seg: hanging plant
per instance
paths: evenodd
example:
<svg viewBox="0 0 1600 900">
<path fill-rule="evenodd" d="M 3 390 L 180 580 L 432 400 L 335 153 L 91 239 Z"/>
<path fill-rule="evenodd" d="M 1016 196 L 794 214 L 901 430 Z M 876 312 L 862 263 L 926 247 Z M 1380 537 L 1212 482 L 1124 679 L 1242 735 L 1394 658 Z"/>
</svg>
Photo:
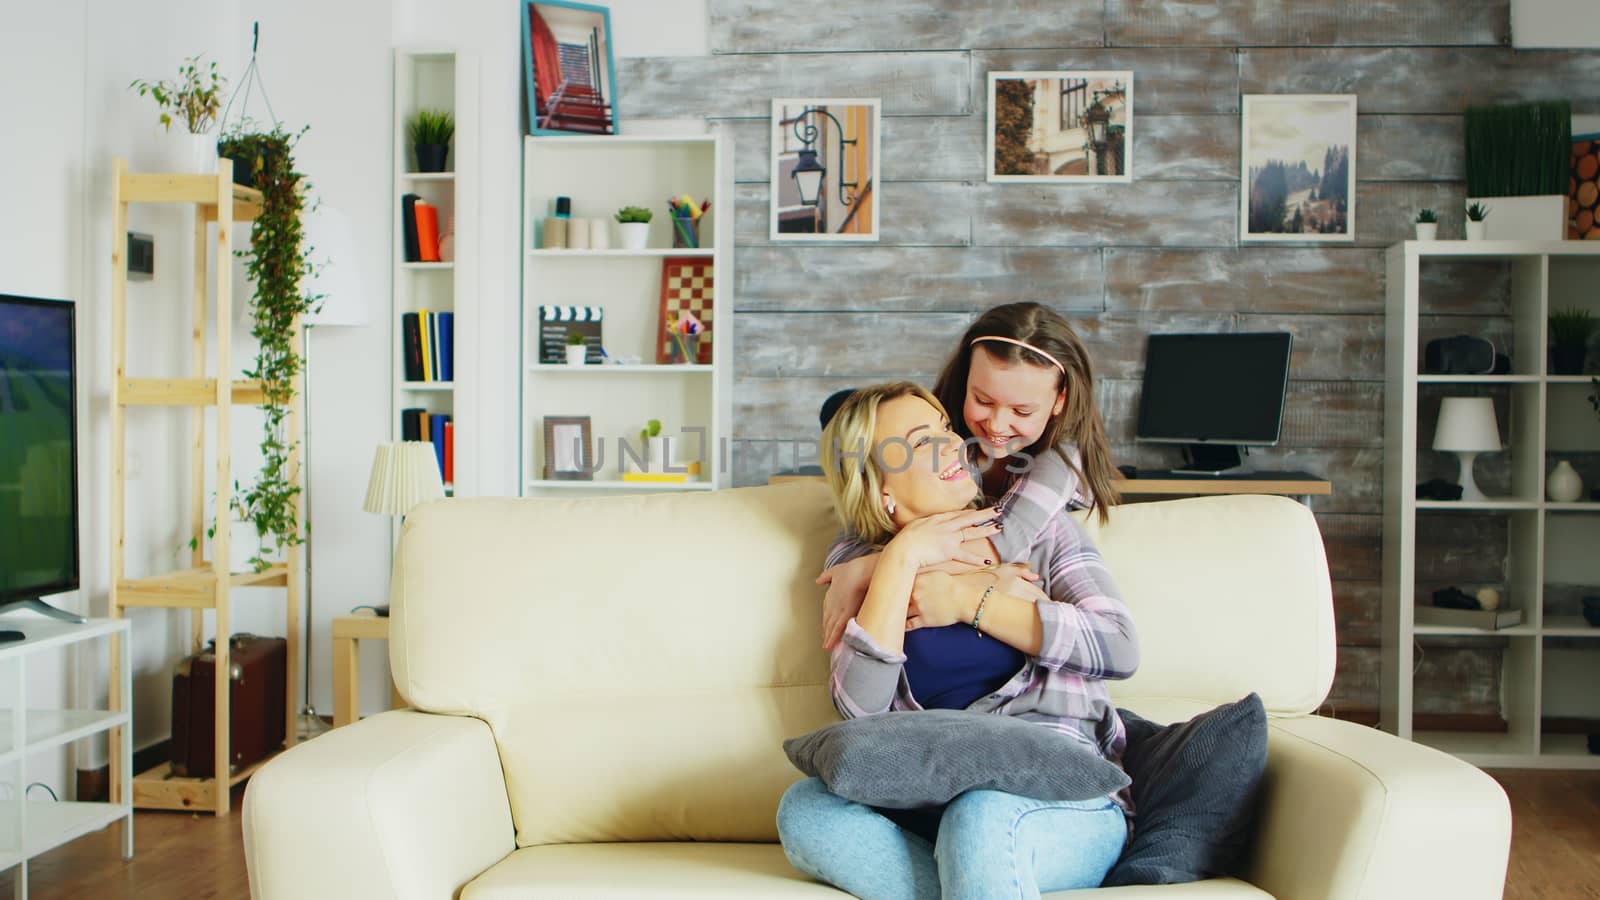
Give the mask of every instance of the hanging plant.
<svg viewBox="0 0 1600 900">
<path fill-rule="evenodd" d="M 261 447 L 263 467 L 256 481 L 242 494 L 242 510 L 270 546 L 287 547 L 306 542 L 296 522 L 295 503 L 300 490 L 289 467 L 289 456 L 299 442 L 287 432 L 287 418 L 294 395 L 294 379 L 302 371 L 303 359 L 293 344 L 300 317 L 316 308 L 321 297 L 308 293 L 304 287 L 314 272 L 302 225 L 305 198 L 303 174 L 294 170 L 293 148 L 306 129 L 291 134 L 276 124 L 269 133 L 233 134 L 222 141 L 227 156 L 248 161 L 253 167 L 255 185 L 263 195 L 262 210 L 252 225 L 250 249 L 235 252 L 246 261 L 247 276 L 256 288 L 250 306 L 253 317 L 252 335 L 258 343 L 257 357 L 245 377 L 260 380 L 263 397 L 264 432 Z M 261 553 L 252 562 L 259 572 L 269 566 Z"/>
</svg>

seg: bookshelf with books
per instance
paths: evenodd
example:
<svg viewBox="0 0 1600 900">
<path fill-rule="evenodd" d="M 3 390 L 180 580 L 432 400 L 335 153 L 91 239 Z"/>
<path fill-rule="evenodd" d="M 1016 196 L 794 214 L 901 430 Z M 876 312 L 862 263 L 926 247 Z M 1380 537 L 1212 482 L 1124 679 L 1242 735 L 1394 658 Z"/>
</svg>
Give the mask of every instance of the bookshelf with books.
<svg viewBox="0 0 1600 900">
<path fill-rule="evenodd" d="M 528 136 L 524 138 L 521 436 L 519 486 L 524 496 L 711 490 L 729 486 L 733 327 L 733 194 L 731 153 L 717 134 L 618 136 Z M 629 247 L 613 214 L 630 205 L 653 212 L 644 247 Z M 568 363 L 568 338 L 586 351 Z M 674 217 L 666 198 L 678 204 L 694 218 Z M 577 240 L 558 240 L 567 231 Z"/>
<path fill-rule="evenodd" d="M 476 56 L 451 49 L 398 49 L 395 55 L 393 173 L 394 221 L 392 291 L 393 365 L 392 439 L 434 442 L 447 492 L 456 495 L 473 493 L 469 428 L 473 418 L 473 304 L 478 286 L 481 243 L 477 237 L 479 216 L 478 115 L 479 71 Z M 455 127 L 440 171 L 426 171 L 412 143 L 412 123 L 423 113 L 448 113 Z"/>
</svg>

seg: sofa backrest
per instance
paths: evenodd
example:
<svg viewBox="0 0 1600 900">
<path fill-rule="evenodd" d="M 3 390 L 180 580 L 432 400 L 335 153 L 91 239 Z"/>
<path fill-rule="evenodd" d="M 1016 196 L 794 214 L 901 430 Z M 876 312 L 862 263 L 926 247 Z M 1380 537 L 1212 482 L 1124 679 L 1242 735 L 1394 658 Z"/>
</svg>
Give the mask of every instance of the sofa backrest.
<svg viewBox="0 0 1600 900">
<path fill-rule="evenodd" d="M 419 710 L 481 717 L 494 729 L 521 846 L 570 842 L 680 840 L 775 841 L 774 813 L 783 790 L 799 776 L 784 757 L 780 742 L 836 719 L 827 691 L 827 657 L 820 647 L 821 588 L 812 583 L 838 527 L 822 483 L 795 483 L 729 491 L 568 500 L 455 499 L 422 507 L 406 519 L 391 590 L 391 660 L 400 692 Z M 1143 663 L 1134 680 L 1113 687 L 1120 703 L 1136 706 L 1139 696 L 1230 701 L 1256 689 L 1275 714 L 1308 713 L 1320 703 L 1332 679 L 1333 633 L 1326 563 L 1314 521 L 1304 507 L 1279 498 L 1237 497 L 1120 506 L 1106 528 L 1088 525 L 1126 596 L 1140 631 Z"/>
</svg>

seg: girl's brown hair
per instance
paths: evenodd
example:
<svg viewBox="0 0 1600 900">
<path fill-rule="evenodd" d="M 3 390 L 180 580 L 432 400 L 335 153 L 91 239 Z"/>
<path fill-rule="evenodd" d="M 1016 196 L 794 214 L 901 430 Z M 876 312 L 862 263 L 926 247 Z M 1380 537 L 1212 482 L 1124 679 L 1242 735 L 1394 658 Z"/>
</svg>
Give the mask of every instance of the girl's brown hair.
<svg viewBox="0 0 1600 900">
<path fill-rule="evenodd" d="M 880 499 L 883 483 L 882 458 L 874 442 L 877 411 L 883 403 L 905 396 L 917 396 L 944 413 L 939 401 L 925 389 L 911 382 L 895 382 L 858 389 L 842 403 L 824 430 L 822 436 L 821 466 L 833 497 L 836 510 L 846 528 L 870 545 L 886 544 L 896 530 Z"/>
<path fill-rule="evenodd" d="M 1066 401 L 1060 413 L 1052 416 L 1040 438 L 1017 455 L 1030 457 L 1053 448 L 1066 459 L 1090 494 L 1090 509 L 1096 511 L 1102 524 L 1108 519 L 1108 507 L 1120 502 L 1105 427 L 1095 399 L 1092 365 L 1083 342 L 1064 317 L 1040 303 L 1025 302 L 997 306 L 983 313 L 968 329 L 935 384 L 934 393 L 947 410 L 964 410 L 975 339 L 983 337 L 1004 337 L 1027 343 L 1053 356 L 1065 370 L 1063 374 L 1049 359 L 1023 347 L 1000 341 L 984 341 L 980 346 L 1007 365 L 1022 362 L 1047 369 L 1057 375 L 1057 392 L 1065 391 Z M 965 440 L 973 436 L 962 415 L 953 415 L 952 426 Z M 1069 442 L 1077 446 L 1081 467 L 1060 445 Z"/>
</svg>

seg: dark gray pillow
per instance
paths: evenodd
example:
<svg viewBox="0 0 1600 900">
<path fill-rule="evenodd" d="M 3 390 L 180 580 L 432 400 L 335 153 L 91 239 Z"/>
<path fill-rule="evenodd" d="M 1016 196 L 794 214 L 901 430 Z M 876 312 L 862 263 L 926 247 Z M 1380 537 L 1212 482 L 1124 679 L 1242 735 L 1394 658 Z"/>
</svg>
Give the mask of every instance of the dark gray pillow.
<svg viewBox="0 0 1600 900">
<path fill-rule="evenodd" d="M 1267 760 L 1267 719 L 1260 697 L 1253 693 L 1239 702 L 1218 707 L 1183 723 L 1160 727 L 1126 710 L 1119 710 L 1129 734 L 1122 765 L 1131 777 L 1135 812 L 1133 833 L 1118 862 L 1103 881 L 1103 886 L 1182 883 L 1233 874 L 1250 844 L 1257 791 Z"/>
<path fill-rule="evenodd" d="M 1127 774 L 1089 747 L 1050 728 L 1003 715 L 954 710 L 931 710 L 887 713 L 842 721 L 783 743 L 790 761 L 805 774 L 820 778 L 835 795 L 880 808 L 909 809 L 944 804 L 967 790 L 990 789 L 1050 801 L 1083 800 L 1110 795 L 1130 783 Z"/>
</svg>

